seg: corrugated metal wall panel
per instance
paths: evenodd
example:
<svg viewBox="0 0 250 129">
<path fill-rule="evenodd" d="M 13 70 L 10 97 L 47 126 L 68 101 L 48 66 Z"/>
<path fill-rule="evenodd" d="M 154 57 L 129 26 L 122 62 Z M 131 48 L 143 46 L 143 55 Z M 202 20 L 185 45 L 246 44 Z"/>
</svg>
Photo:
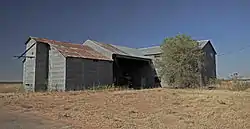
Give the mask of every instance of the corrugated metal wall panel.
<svg viewBox="0 0 250 129">
<path fill-rule="evenodd" d="M 35 81 L 35 70 L 36 62 L 36 58 L 25 58 L 27 59 L 24 61 L 23 68 L 23 84 L 26 91 L 34 91 Z M 25 55 L 28 56 L 33 56 L 35 57 L 36 55 L 36 45 L 32 46 L 32 45 L 37 42 L 34 40 L 30 40 L 26 45 L 26 50 L 30 48 L 31 46 L 32 48 L 28 51 L 27 51 Z"/>
<path fill-rule="evenodd" d="M 113 82 L 113 62 L 107 61 L 100 61 L 95 63 L 97 63 L 98 71 L 98 73 L 99 81 L 101 85 L 111 85 Z"/>
<path fill-rule="evenodd" d="M 84 64 L 83 59 L 79 58 L 66 58 L 66 90 L 83 90 L 85 88 L 84 85 Z"/>
<path fill-rule="evenodd" d="M 98 63 L 102 63 L 100 62 L 95 62 L 92 60 L 84 60 L 84 71 L 86 72 L 84 72 L 86 76 L 84 76 L 84 83 L 86 87 L 90 87 L 97 86 L 101 85 L 99 80 L 101 79 L 98 76 Z"/>
<path fill-rule="evenodd" d="M 85 62 L 84 70 L 86 75 L 84 78 L 85 82 L 85 85 L 89 87 L 107 85 L 111 85 L 113 81 L 113 62 L 103 61 L 98 61 L 88 60 L 83 61 Z"/>
<path fill-rule="evenodd" d="M 203 49 L 203 50 L 205 54 L 204 66 L 202 72 L 203 79 L 206 84 L 209 83 L 210 79 L 216 78 L 216 60 L 215 53 L 212 46 L 210 45 L 212 44 L 206 44 Z"/>
<path fill-rule="evenodd" d="M 160 69 L 159 71 L 160 67 L 159 69 L 159 64 L 157 64 L 157 60 L 162 58 L 160 56 L 159 54 L 154 54 L 156 55 L 150 55 L 149 57 L 153 58 L 152 59 L 151 68 L 152 66 L 152 73 L 154 76 L 155 78 L 155 76 L 160 77 Z M 163 78 L 161 78 L 161 86 L 166 87 L 167 85 L 166 80 Z"/>
<path fill-rule="evenodd" d="M 36 50 L 36 68 L 35 75 L 36 73 L 35 79 L 36 83 L 35 81 L 35 91 L 45 91 L 47 90 L 48 80 L 48 67 L 49 51 L 49 45 L 47 44 L 41 43 L 37 43 Z"/>
<path fill-rule="evenodd" d="M 83 90 L 87 88 L 99 85 L 111 85 L 113 80 L 113 66 L 112 62 L 108 61 L 100 61 L 87 59 L 75 58 L 67 58 L 67 64 L 66 62 L 67 67 L 66 80 L 66 89 L 69 90 Z"/>
<path fill-rule="evenodd" d="M 64 91 L 65 89 L 65 82 L 66 64 L 66 58 L 59 52 L 53 47 L 51 47 L 49 51 L 49 65 L 48 86 L 48 90 L 57 90 Z"/>
</svg>

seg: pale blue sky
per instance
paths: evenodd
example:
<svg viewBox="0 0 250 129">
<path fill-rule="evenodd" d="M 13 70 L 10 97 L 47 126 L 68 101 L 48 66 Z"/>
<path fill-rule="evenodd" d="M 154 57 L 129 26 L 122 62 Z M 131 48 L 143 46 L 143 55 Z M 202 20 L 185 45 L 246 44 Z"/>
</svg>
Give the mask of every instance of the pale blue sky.
<svg viewBox="0 0 250 129">
<path fill-rule="evenodd" d="M 77 43 L 81 43 L 89 38 L 103 42 L 132 47 L 144 47 L 161 44 L 164 38 L 169 36 L 173 36 L 180 32 L 191 36 L 196 39 L 207 39 L 211 40 L 218 54 L 233 52 L 232 54 L 226 54 L 217 58 L 217 72 L 219 76 L 225 77 L 234 72 L 238 72 L 243 75 L 250 76 L 250 65 L 249 52 L 250 48 L 246 48 L 250 43 L 250 37 L 248 37 L 250 33 L 250 2 L 247 0 L 189 0 L 185 1 L 181 0 L 92 0 L 36 0 L 2 0 L 0 6 L 1 21 L 0 28 L 1 49 L 0 54 L 1 63 L 0 72 L 0 80 L 22 80 L 22 65 L 21 60 L 15 60 L 12 56 L 20 54 L 24 51 L 25 43 L 29 36 L 42 37 L 62 41 L 69 41 Z M 242 47 L 246 49 L 239 51 Z"/>
</svg>

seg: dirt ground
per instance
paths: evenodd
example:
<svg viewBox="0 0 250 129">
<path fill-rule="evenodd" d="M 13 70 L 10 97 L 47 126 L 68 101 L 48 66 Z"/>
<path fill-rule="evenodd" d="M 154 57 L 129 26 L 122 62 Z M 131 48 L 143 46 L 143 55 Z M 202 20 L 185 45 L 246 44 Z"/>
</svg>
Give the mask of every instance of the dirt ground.
<svg viewBox="0 0 250 129">
<path fill-rule="evenodd" d="M 105 91 L 92 92 L 94 91 L 76 92 L 33 93 L 19 94 L 0 94 L 0 99 L 1 105 L 10 110 L 14 110 L 23 114 L 32 113 L 44 118 L 48 118 L 54 121 L 58 121 L 69 124 L 74 125 L 79 128 L 90 129 L 110 129 L 115 128 L 130 129 L 134 128 L 139 129 L 161 129 L 165 128 L 174 129 L 226 129 L 250 129 L 250 91 L 237 92 L 218 90 L 184 90 L 162 89 L 157 89 L 134 91 L 115 91 L 111 92 Z"/>
<path fill-rule="evenodd" d="M 48 119 L 34 116 L 34 114 L 17 112 L 8 109 L 2 108 L 0 108 L 0 128 L 3 129 L 71 129 L 72 127 L 72 126 L 60 123 L 61 122 L 55 122 Z"/>
<path fill-rule="evenodd" d="M 8 84 L 0 83 L 0 93 L 9 93 L 18 92 L 22 90 L 22 84 L 10 84 L 12 83 Z"/>
</svg>

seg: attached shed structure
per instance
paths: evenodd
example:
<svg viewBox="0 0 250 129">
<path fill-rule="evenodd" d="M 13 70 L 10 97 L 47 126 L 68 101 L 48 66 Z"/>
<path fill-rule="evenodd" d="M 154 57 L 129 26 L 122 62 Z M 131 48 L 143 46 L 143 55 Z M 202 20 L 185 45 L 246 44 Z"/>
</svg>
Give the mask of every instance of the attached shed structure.
<svg viewBox="0 0 250 129">
<path fill-rule="evenodd" d="M 78 90 L 83 90 L 92 87 L 102 85 L 129 85 L 127 80 L 131 81 L 130 88 L 146 88 L 153 87 L 155 83 L 154 79 L 156 75 L 151 57 L 144 56 L 142 52 L 134 48 L 130 48 L 121 46 L 100 43 L 92 40 L 88 40 L 82 44 L 76 44 L 51 40 L 43 38 L 30 37 L 25 44 L 26 44 L 26 51 L 21 55 L 26 57 L 23 62 L 23 83 L 27 91 L 36 91 L 57 90 L 61 91 Z"/>
<path fill-rule="evenodd" d="M 26 43 L 26 51 L 21 55 L 26 57 L 23 62 L 23 83 L 27 91 L 33 91 L 56 90 L 62 91 L 75 90 L 82 90 L 90 86 L 102 84 L 103 85 L 107 85 L 112 84 L 112 77 L 113 73 L 112 70 L 113 64 L 112 60 L 95 51 L 91 48 L 85 45 L 62 42 L 40 38 L 30 37 Z"/>
<path fill-rule="evenodd" d="M 113 60 L 113 76 L 114 84 L 117 85 L 127 85 L 125 76 L 131 78 L 132 85 L 131 88 L 136 88 L 134 89 L 141 88 L 150 88 L 155 86 L 155 80 L 156 72 L 153 65 L 152 58 L 147 56 L 144 56 L 144 53 L 134 48 L 130 48 L 128 47 L 102 43 L 96 41 L 90 40 L 86 40 L 83 44 L 88 46 L 92 48 L 96 51 L 100 53 Z"/>
<path fill-rule="evenodd" d="M 199 44 L 199 49 L 203 50 L 205 58 L 204 57 L 204 62 L 202 63 L 201 74 L 201 85 L 205 86 L 206 85 L 208 84 L 211 79 L 213 79 L 217 78 L 216 71 L 216 55 L 217 53 L 210 40 L 197 40 L 197 41 Z M 142 51 L 144 55 L 152 58 L 152 61 L 155 67 L 155 69 L 158 76 L 159 74 L 159 73 L 155 59 L 160 58 L 163 51 L 162 51 L 160 46 L 152 46 L 154 47 L 140 48 L 138 50 Z M 164 80 L 162 80 L 162 85 L 164 85 Z"/>
</svg>

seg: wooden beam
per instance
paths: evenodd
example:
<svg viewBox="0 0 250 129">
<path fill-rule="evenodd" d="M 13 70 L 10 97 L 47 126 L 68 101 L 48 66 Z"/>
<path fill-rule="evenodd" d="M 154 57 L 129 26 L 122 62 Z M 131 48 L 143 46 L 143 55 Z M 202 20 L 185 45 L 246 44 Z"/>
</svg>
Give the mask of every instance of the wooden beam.
<svg viewBox="0 0 250 129">
<path fill-rule="evenodd" d="M 36 43 L 37 42 L 34 43 L 27 49 L 19 56 L 17 57 L 18 59 L 24 56 Z"/>
<path fill-rule="evenodd" d="M 19 59 L 22 57 L 27 58 L 35 58 L 35 56 L 13 56 L 16 57 Z"/>
</svg>

